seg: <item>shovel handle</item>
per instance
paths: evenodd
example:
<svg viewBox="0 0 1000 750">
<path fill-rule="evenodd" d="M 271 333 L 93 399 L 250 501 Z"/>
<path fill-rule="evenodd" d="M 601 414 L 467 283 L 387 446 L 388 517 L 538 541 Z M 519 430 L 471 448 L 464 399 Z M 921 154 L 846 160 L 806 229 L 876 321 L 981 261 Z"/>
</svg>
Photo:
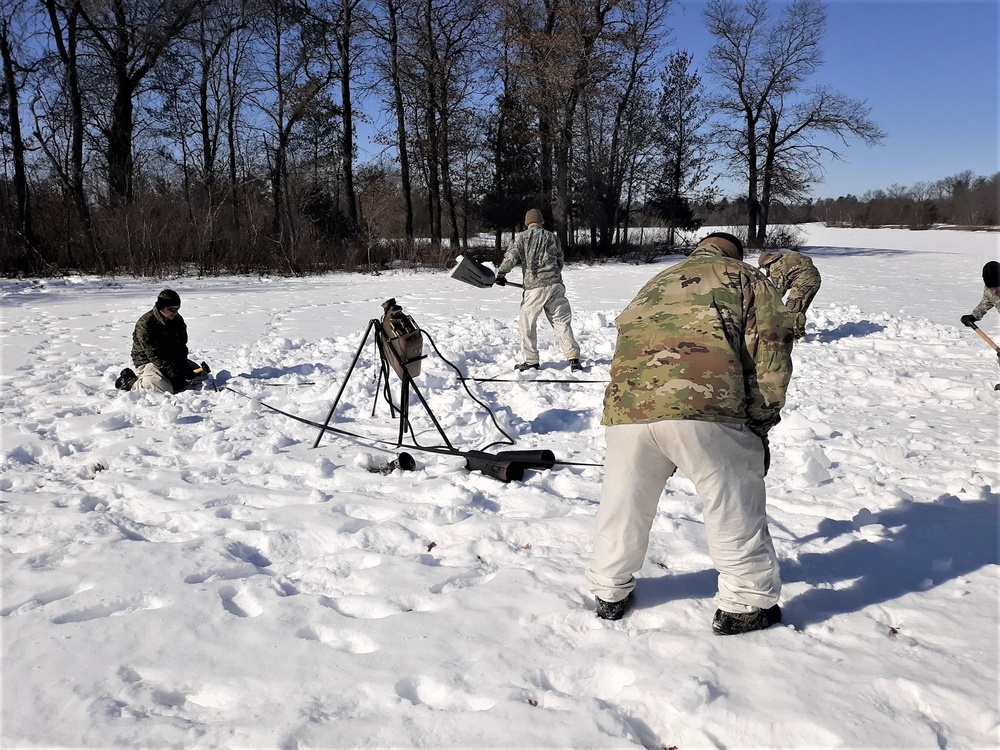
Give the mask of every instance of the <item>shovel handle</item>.
<svg viewBox="0 0 1000 750">
<path fill-rule="evenodd" d="M 986 334 L 979 328 L 973 324 L 974 331 L 995 351 L 1000 351 L 1000 347 L 996 343 L 992 341 L 990 337 Z"/>
</svg>

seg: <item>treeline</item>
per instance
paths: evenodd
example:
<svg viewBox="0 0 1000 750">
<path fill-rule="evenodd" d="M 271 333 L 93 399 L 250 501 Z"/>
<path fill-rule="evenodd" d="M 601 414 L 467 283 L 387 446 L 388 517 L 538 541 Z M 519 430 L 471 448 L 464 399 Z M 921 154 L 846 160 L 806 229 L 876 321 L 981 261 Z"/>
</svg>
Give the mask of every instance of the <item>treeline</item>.
<svg viewBox="0 0 1000 750">
<path fill-rule="evenodd" d="M 68 268 L 90 273 L 263 272 L 301 273 L 331 269 L 377 268 L 396 262 L 444 264 L 481 231 L 494 232 L 497 251 L 531 205 L 540 207 L 572 256 L 609 256 L 628 247 L 629 228 L 642 225 L 694 230 L 722 205 L 715 184 L 719 173 L 742 180 L 746 190 L 726 207 L 751 248 L 765 245 L 781 206 L 802 203 L 819 177 L 820 158 L 837 154 L 827 144 L 855 140 L 872 145 L 884 137 L 866 105 L 817 82 L 826 17 L 821 0 L 796 0 L 772 10 L 765 0 L 709 0 L 702 17 L 715 43 L 705 52 L 704 79 L 689 51 L 671 48 L 670 0 L 315 0 L 0 0 L 0 120 L 0 273 L 45 274 Z M 359 125 L 386 150 L 372 161 L 358 159 Z"/>
<path fill-rule="evenodd" d="M 933 182 L 922 182 L 909 187 L 894 185 L 887 189 L 870 191 L 859 197 L 851 195 L 817 201 L 811 211 L 816 218 L 829 224 L 856 227 L 872 227 L 892 225 L 923 229 L 939 224 L 973 228 L 1000 226 L 1000 172 L 989 176 L 978 176 L 968 170 L 956 175 Z"/>
</svg>

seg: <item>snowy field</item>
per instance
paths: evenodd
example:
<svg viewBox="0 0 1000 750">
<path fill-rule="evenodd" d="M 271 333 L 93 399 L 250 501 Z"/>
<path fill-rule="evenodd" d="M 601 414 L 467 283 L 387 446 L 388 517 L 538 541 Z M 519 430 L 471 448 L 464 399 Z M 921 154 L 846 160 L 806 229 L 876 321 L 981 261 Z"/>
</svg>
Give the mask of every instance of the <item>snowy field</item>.
<svg viewBox="0 0 1000 750">
<path fill-rule="evenodd" d="M 265 409 L 261 401 L 310 421 L 324 422 L 370 321 L 393 296 L 465 375 L 510 377 L 517 359 L 517 289 L 475 289 L 436 271 L 312 278 L 0 281 L 2 460 L 1 509 L 2 747 L 461 748 L 992 748 L 1000 744 L 998 633 L 999 370 L 995 354 L 958 320 L 980 301 L 982 264 L 1000 257 L 999 234 L 830 229 L 810 224 L 806 247 L 824 276 L 804 342 L 797 346 L 787 408 L 773 435 L 768 509 L 782 569 L 784 624 L 763 632 L 723 639 L 710 633 L 715 576 L 707 552 L 698 499 L 686 477 L 674 476 L 661 501 L 634 611 L 615 624 L 598 620 L 584 583 L 602 478 L 600 466 L 558 465 L 507 484 L 465 469 L 462 458 L 412 450 L 418 470 L 381 475 L 368 469 L 393 458 L 398 422 L 379 395 L 371 341 L 364 348 L 330 424 L 390 442 L 386 445 L 327 434 L 314 450 L 318 429 Z M 539 335 L 545 369 L 520 381 L 468 384 L 522 449 L 550 449 L 561 462 L 601 464 L 603 383 L 531 383 L 532 378 L 572 378 L 543 320 Z M 117 392 L 113 381 L 128 361 L 132 326 L 165 285 L 180 292 L 194 359 L 211 363 L 221 389 L 162 396 Z M 572 266 L 565 275 L 589 381 L 606 379 L 615 340 L 614 318 L 646 280 L 678 257 L 652 265 Z M 428 344 L 418 384 L 453 445 L 465 451 L 503 438 Z M 441 444 L 418 400 L 410 410 L 422 445 Z M 1000 343 L 1000 315 L 990 311 L 981 329 Z"/>
</svg>

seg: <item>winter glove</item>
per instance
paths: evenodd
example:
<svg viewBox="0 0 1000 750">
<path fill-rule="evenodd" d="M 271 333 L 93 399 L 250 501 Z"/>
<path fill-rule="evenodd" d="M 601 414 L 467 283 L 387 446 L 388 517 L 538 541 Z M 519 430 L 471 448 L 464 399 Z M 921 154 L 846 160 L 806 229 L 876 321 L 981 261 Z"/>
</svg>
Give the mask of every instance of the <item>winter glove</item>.
<svg viewBox="0 0 1000 750">
<path fill-rule="evenodd" d="M 201 375 L 207 375 L 212 372 L 206 361 L 202 361 L 200 365 Z"/>
<path fill-rule="evenodd" d="M 975 328 L 976 319 L 971 315 L 963 315 L 960 319 L 961 323 L 966 326 L 971 328 Z"/>
<path fill-rule="evenodd" d="M 495 281 L 495 285 L 500 286 L 505 286 L 507 283 L 506 276 L 503 274 L 497 274 Z"/>
</svg>

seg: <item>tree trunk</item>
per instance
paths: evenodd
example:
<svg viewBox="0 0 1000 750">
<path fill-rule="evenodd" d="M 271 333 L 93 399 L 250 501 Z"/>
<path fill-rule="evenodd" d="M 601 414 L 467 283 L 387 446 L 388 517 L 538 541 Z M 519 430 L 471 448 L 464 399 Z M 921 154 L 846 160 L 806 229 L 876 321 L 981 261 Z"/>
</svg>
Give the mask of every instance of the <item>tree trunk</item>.
<svg viewBox="0 0 1000 750">
<path fill-rule="evenodd" d="M 405 234 L 408 243 L 412 244 L 414 239 L 414 221 L 408 145 L 407 141 L 405 116 L 400 77 L 397 13 L 398 6 L 391 0 L 387 4 L 389 20 L 390 76 L 393 91 L 393 99 L 396 118 L 396 135 L 401 175 L 401 187 L 403 194 L 405 210 Z"/>
<path fill-rule="evenodd" d="M 7 103 L 8 127 L 10 134 L 14 173 L 13 177 L 16 199 L 16 219 L 19 234 L 29 250 L 38 251 L 38 241 L 33 229 L 29 189 L 27 181 L 24 161 L 25 149 L 20 123 L 18 90 L 15 72 L 15 63 L 10 43 L 10 26 L 6 19 L 0 22 L 0 56 L 2 60 Z"/>
<path fill-rule="evenodd" d="M 343 126 L 341 155 L 344 190 L 348 221 L 352 231 L 356 231 L 358 226 L 358 211 L 353 172 L 354 144 L 353 112 L 351 94 L 351 79 L 352 71 L 350 54 L 351 50 L 354 0 L 344 0 L 342 5 L 343 13 L 343 24 L 337 39 L 340 56 L 340 81 L 342 104 L 342 122 Z"/>
<path fill-rule="evenodd" d="M 46 0 L 45 4 L 52 28 L 54 41 L 65 70 L 65 89 L 70 108 L 70 144 L 67 171 L 63 172 L 60 165 L 60 172 L 82 228 L 89 248 L 100 260 L 102 255 L 99 241 L 94 228 L 92 217 L 84 186 L 84 126 L 83 99 L 80 87 L 77 57 L 78 51 L 78 25 L 80 14 L 79 0 L 72 2 L 66 16 L 65 37 L 55 0 Z M 70 251 L 70 263 L 74 262 Z"/>
</svg>

